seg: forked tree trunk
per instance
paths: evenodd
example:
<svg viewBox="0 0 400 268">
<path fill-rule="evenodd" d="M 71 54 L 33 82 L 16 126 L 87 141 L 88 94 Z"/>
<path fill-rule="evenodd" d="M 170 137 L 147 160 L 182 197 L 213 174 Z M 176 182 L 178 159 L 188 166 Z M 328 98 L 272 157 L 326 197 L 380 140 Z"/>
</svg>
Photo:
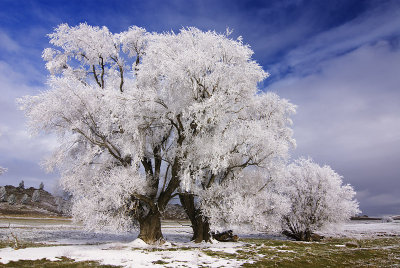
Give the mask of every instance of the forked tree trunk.
<svg viewBox="0 0 400 268">
<path fill-rule="evenodd" d="M 159 212 L 154 212 L 150 211 L 146 217 L 139 219 L 140 231 L 138 238 L 142 239 L 142 240 L 148 244 L 164 243 L 162 232 L 161 229 L 161 216 Z"/>
<path fill-rule="evenodd" d="M 193 236 L 191 240 L 197 243 L 201 243 L 202 241 L 209 242 L 211 241 L 211 237 L 210 226 L 208 220 L 201 215 L 201 210 L 196 208 L 194 203 L 194 199 L 193 195 L 187 194 L 180 194 L 179 196 L 181 203 L 185 210 L 191 222 L 193 231 Z"/>
</svg>

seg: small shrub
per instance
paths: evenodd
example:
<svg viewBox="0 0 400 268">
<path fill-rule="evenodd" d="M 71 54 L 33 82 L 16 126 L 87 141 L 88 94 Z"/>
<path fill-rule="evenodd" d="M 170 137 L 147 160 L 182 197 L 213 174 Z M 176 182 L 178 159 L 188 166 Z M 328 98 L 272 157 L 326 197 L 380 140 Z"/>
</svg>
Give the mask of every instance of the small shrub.
<svg viewBox="0 0 400 268">
<path fill-rule="evenodd" d="M 64 200 L 60 197 L 56 197 L 55 200 L 55 202 L 57 206 L 57 211 L 62 214 L 63 212 L 63 207 L 64 203 L 63 205 L 64 201 L 63 203 Z"/>
<path fill-rule="evenodd" d="M 39 202 L 40 200 L 40 192 L 39 190 L 35 190 L 32 196 L 32 202 Z"/>
<path fill-rule="evenodd" d="M 394 221 L 392 217 L 388 216 L 383 216 L 385 217 L 382 217 L 381 221 L 384 223 L 394 222 L 392 221 Z"/>
<path fill-rule="evenodd" d="M 351 218 L 350 217 L 359 213 L 358 204 L 354 199 L 355 193 L 353 189 L 350 185 L 343 185 L 342 177 L 339 175 L 328 166 L 321 167 L 310 159 L 301 158 L 288 166 L 286 175 L 287 185 L 285 190 L 292 203 L 290 213 L 284 217 L 283 225 L 284 233 L 287 236 L 299 240 L 311 241 L 313 233 L 318 231 L 331 225 L 337 225 L 342 223 Z"/>
<path fill-rule="evenodd" d="M 43 190 L 44 189 L 44 185 L 42 181 L 39 186 L 39 190 Z"/>
<path fill-rule="evenodd" d="M 0 202 L 5 202 L 6 200 L 6 190 L 4 186 L 1 186 L 0 189 Z"/>
<path fill-rule="evenodd" d="M 23 204 L 27 204 L 29 200 L 29 198 L 27 194 L 24 194 L 21 200 L 22 205 Z"/>
<path fill-rule="evenodd" d="M 10 230 L 10 235 L 8 237 L 9 243 L 12 248 L 16 250 L 20 248 L 20 243 L 19 238 L 15 232 L 13 232 L 9 224 L 9 227 L 8 227 Z"/>
<path fill-rule="evenodd" d="M 56 197 L 55 198 L 55 202 L 57 206 L 57 211 L 58 213 L 66 216 L 70 216 L 71 214 L 71 201 L 63 199 L 62 197 L 58 196 Z"/>
<path fill-rule="evenodd" d="M 18 188 L 23 189 L 25 188 L 24 184 L 24 180 L 22 180 L 19 184 Z"/>
<path fill-rule="evenodd" d="M 14 194 L 12 194 L 8 197 L 7 201 L 10 205 L 14 205 L 16 201 L 16 198 Z"/>
</svg>

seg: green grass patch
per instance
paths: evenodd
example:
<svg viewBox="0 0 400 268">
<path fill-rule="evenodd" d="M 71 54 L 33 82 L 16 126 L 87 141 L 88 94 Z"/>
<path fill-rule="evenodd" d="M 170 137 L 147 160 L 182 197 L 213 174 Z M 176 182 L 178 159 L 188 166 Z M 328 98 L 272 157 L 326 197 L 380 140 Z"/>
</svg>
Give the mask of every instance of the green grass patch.
<svg viewBox="0 0 400 268">
<path fill-rule="evenodd" d="M 234 259 L 239 257 L 240 259 L 240 255 L 229 253 L 219 251 L 207 250 L 203 250 L 204 253 L 210 256 L 218 258 Z"/>
<path fill-rule="evenodd" d="M 164 264 L 168 264 L 170 263 L 162 260 L 158 260 L 156 261 L 151 262 L 154 264 L 158 264 L 163 265 Z"/>
<path fill-rule="evenodd" d="M 59 261 L 51 261 L 47 259 L 33 260 L 28 260 L 12 261 L 6 264 L 0 264 L 0 267 L 6 267 L 37 268 L 48 268 L 52 267 L 65 268 L 79 268 L 90 267 L 111 268 L 120 267 L 122 266 L 102 265 L 98 262 L 92 261 L 86 261 L 76 262 L 72 259 L 67 258 L 62 256 Z"/>
<path fill-rule="evenodd" d="M 49 247 L 54 246 L 56 245 L 41 243 L 30 242 L 24 241 L 19 241 L 18 243 L 18 247 L 16 247 L 16 245 L 15 241 L 9 240 L 10 241 L 5 240 L 1 240 L 0 243 L 0 248 L 4 248 L 9 247 L 16 249 L 30 248 L 33 247 Z M 56 246 L 62 246 L 57 244 Z"/>
<path fill-rule="evenodd" d="M 245 263 L 242 267 L 341 267 L 400 267 L 400 238 L 394 237 L 392 238 L 383 238 L 358 240 L 354 239 L 327 239 L 321 242 L 309 242 L 309 243 L 293 241 L 279 241 L 260 239 L 242 239 L 247 243 L 242 249 L 237 251 L 236 259 L 241 259 L 252 260 L 252 263 Z M 351 247 L 346 246 L 347 242 L 357 246 Z M 207 250 L 205 254 L 209 254 Z"/>
</svg>

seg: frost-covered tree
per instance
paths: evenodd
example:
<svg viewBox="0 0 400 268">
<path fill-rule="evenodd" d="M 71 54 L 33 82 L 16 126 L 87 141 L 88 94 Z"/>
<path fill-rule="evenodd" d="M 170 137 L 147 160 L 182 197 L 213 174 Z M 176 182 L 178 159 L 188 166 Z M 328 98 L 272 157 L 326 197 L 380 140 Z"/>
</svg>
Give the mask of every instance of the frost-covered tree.
<svg viewBox="0 0 400 268">
<path fill-rule="evenodd" d="M 1 186 L 0 189 L 0 202 L 5 202 L 6 200 L 6 194 L 7 196 L 6 190 L 4 186 Z"/>
<path fill-rule="evenodd" d="M 39 202 L 40 200 L 40 191 L 38 190 L 36 190 L 33 192 L 32 199 L 31 198 L 32 202 Z"/>
<path fill-rule="evenodd" d="M 343 223 L 351 217 L 360 212 L 358 208 L 358 202 L 354 201 L 355 192 L 349 184 L 343 186 L 342 177 L 339 175 L 328 166 L 321 167 L 310 159 L 301 158 L 288 166 L 286 177 L 286 186 L 285 191 L 291 202 L 291 210 L 284 218 L 283 227 L 287 235 L 297 240 L 305 240 L 310 241 L 312 233 L 334 225 L 336 226 Z"/>
<path fill-rule="evenodd" d="M 6 200 L 6 190 L 4 186 L 1 186 L 0 189 L 0 202 L 5 202 Z M 0 175 L 4 174 L 7 170 L 7 168 L 4 168 L 0 166 Z"/>
<path fill-rule="evenodd" d="M 70 216 L 71 214 L 71 201 L 60 196 L 56 196 L 55 198 L 55 202 L 57 206 L 57 212 L 63 215 Z"/>
<path fill-rule="evenodd" d="M 381 220 L 381 222 L 385 223 L 389 223 L 394 221 L 394 219 L 390 216 L 383 216 Z"/>
<path fill-rule="evenodd" d="M 23 204 L 27 204 L 29 202 L 29 198 L 27 194 L 24 194 L 22 198 L 21 199 L 21 203 Z"/>
<path fill-rule="evenodd" d="M 230 229 L 242 232 L 240 233 L 259 231 L 271 233 L 277 233 L 281 231 L 282 217 L 288 214 L 290 207 L 290 203 L 287 197 L 282 194 L 283 183 L 279 176 L 282 167 L 276 167 L 276 171 L 270 171 L 258 168 L 258 169 L 245 170 L 230 179 L 219 184 L 215 184 L 206 191 L 201 191 L 201 206 L 203 215 L 207 217 L 213 231 L 220 231 Z"/>
<path fill-rule="evenodd" d="M 39 190 L 43 190 L 44 189 L 44 185 L 42 181 L 39 186 Z"/>
<path fill-rule="evenodd" d="M 253 51 L 240 40 L 230 40 L 227 35 L 220 35 L 213 32 L 202 32 L 195 28 L 182 30 L 179 34 L 165 34 L 157 36 L 157 41 L 149 44 L 143 59 L 143 65 L 138 74 L 138 85 L 153 94 L 159 96 L 162 112 L 170 116 L 174 115 L 178 120 L 172 123 L 180 142 L 179 147 L 181 152 L 179 197 L 191 221 L 194 233 L 193 241 L 209 240 L 209 224 L 201 211 L 200 205 L 205 203 L 201 200 L 202 193 L 214 184 L 227 183 L 238 173 L 245 169 L 257 167 L 267 169 L 282 161 L 286 156 L 288 149 L 295 142 L 291 137 L 290 120 L 289 116 L 294 112 L 294 107 L 284 99 L 280 99 L 276 94 L 259 92 L 256 85 L 268 75 L 251 58 Z"/>
<path fill-rule="evenodd" d="M 47 62 L 46 66 L 51 74 L 48 81 L 49 89 L 38 96 L 25 98 L 22 102 L 28 116 L 32 130 L 57 133 L 62 143 L 48 162 L 49 168 L 57 167 L 61 172 L 63 186 L 74 196 L 73 216 L 77 219 L 83 221 L 89 229 L 98 229 L 104 227 L 115 229 L 128 229 L 138 222 L 140 226 L 140 237 L 148 243 L 153 243 L 162 239 L 159 209 L 163 210 L 179 183 L 177 168 L 171 169 L 171 173 L 167 178 L 166 187 L 162 192 L 158 192 L 159 181 L 165 177 L 161 176 L 162 150 L 170 136 L 170 127 L 159 124 L 149 112 L 156 103 L 152 96 L 135 86 L 135 74 L 148 39 L 148 35 L 143 28 L 133 27 L 121 34 L 113 34 L 105 27 L 93 27 L 83 24 L 72 28 L 63 23 L 50 35 L 50 42 L 54 47 L 44 50 L 43 57 Z"/>
<path fill-rule="evenodd" d="M 7 171 L 7 168 L 1 167 L 0 165 L 0 175 L 1 175 Z M 1 137 L 1 132 L 0 135 Z"/>
<path fill-rule="evenodd" d="M 15 204 L 16 200 L 16 198 L 14 194 L 11 194 L 8 198 L 7 200 L 8 204 L 13 205 Z"/>
<path fill-rule="evenodd" d="M 253 51 L 240 40 L 230 39 L 227 35 L 201 31 L 195 28 L 182 29 L 179 33 L 148 33 L 142 28 L 132 27 L 126 32 L 112 35 L 106 27 L 92 27 L 84 24 L 74 27 L 62 24 L 50 36 L 50 43 L 55 47 L 44 50 L 43 56 L 51 75 L 48 81 L 49 89 L 37 96 L 24 98 L 21 102 L 34 132 L 44 131 L 58 134 L 61 144 L 48 162 L 49 166 L 60 169 L 64 188 L 73 194 L 74 204 L 72 211 L 75 218 L 83 220 L 90 229 L 109 226 L 113 229 L 127 229 L 138 223 L 140 230 L 139 237 L 150 244 L 162 239 L 160 216 L 170 199 L 178 193 L 189 213 L 202 223 L 194 200 L 198 192 L 206 189 L 215 183 L 227 181 L 243 169 L 253 166 L 268 167 L 283 158 L 292 143 L 289 115 L 293 112 L 293 106 L 273 93 L 260 93 L 257 86 L 267 75 L 257 63 L 251 59 Z"/>
<path fill-rule="evenodd" d="M 63 187 L 60 179 L 59 179 L 53 184 L 52 191 L 52 192 L 55 197 L 59 197 L 67 201 L 71 201 L 72 197 L 72 194 L 66 191 Z"/>
<path fill-rule="evenodd" d="M 19 184 L 18 188 L 23 189 L 25 188 L 24 184 L 24 180 L 22 180 Z"/>
</svg>

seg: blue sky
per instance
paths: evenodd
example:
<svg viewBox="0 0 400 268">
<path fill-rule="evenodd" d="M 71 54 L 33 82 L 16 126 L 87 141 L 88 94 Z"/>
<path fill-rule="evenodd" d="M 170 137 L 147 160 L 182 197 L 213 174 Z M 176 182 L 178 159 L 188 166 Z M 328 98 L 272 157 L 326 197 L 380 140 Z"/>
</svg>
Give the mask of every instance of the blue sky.
<svg viewBox="0 0 400 268">
<path fill-rule="evenodd" d="M 295 136 L 298 146 L 292 153 L 293 158 L 303 155 L 312 157 L 317 163 L 329 165 L 344 177 L 344 181 L 353 185 L 357 192 L 357 198 L 364 213 L 372 215 L 400 214 L 400 5 L 400 1 L 369 0 L 315 1 L 291 0 L 269 1 L 192 1 L 188 0 L 140 1 L 50 1 L 0 0 L 0 165 L 9 169 L 0 179 L 0 185 L 10 184 L 17 185 L 22 178 L 27 186 L 38 186 L 42 180 L 48 190 L 52 190 L 58 174 L 46 174 L 39 165 L 43 158 L 49 155 L 56 142 L 54 138 L 43 135 L 31 137 L 26 130 L 24 116 L 17 108 L 15 99 L 27 94 L 32 95 L 44 90 L 47 74 L 41 56 L 42 50 L 49 46 L 47 35 L 61 22 L 73 25 L 83 22 L 93 25 L 107 26 L 112 32 L 120 32 L 132 25 L 138 25 L 150 31 L 178 31 L 181 27 L 194 26 L 204 30 L 215 30 L 223 33 L 227 27 L 234 30 L 233 36 L 242 36 L 255 52 L 254 57 L 271 75 L 262 85 L 262 89 L 276 92 L 298 106 L 298 112 L 293 118 Z"/>
</svg>

